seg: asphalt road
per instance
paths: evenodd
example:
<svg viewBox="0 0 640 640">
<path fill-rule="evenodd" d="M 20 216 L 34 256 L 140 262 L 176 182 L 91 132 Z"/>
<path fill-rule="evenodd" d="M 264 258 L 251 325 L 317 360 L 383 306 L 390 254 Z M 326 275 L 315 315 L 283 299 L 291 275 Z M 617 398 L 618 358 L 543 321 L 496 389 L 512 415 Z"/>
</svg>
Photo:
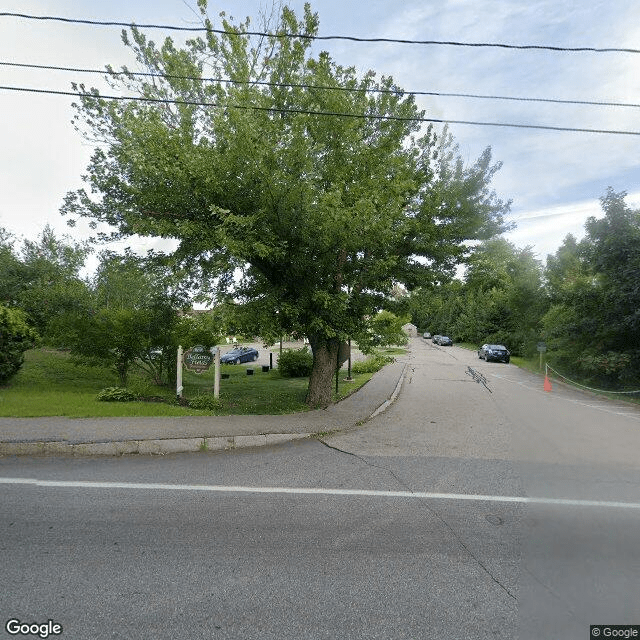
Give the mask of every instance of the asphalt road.
<svg viewBox="0 0 640 640">
<path fill-rule="evenodd" d="M 316 441 L 227 452 L 97 459 L 45 458 L 0 458 L 0 611 L 2 631 L 10 618 L 43 624 L 50 619 L 63 626 L 62 638 L 315 638 L 470 638 L 589 638 L 590 624 L 640 624 L 640 469 L 640 410 L 558 387 L 546 394 L 539 379 L 510 365 L 487 363 L 458 348 L 438 348 L 416 339 L 409 362 L 412 368 L 397 402 L 362 428 Z M 468 365 L 486 376 L 487 386 L 475 382 L 467 372 Z"/>
</svg>

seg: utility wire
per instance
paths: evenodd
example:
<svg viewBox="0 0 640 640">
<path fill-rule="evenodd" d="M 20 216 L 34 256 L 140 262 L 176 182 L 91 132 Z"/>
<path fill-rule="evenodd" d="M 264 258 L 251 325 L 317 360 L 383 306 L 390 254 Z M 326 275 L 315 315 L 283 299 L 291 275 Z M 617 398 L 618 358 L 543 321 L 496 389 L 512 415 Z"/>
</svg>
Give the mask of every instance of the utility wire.
<svg viewBox="0 0 640 640">
<path fill-rule="evenodd" d="M 0 90 L 41 94 L 56 95 L 122 101 L 132 101 L 152 103 L 240 109 L 276 113 L 280 114 L 284 113 L 336 117 L 344 117 L 373 120 L 450 124 L 458 124 L 482 126 L 574 132 L 620 135 L 640 136 L 640 131 L 613 130 L 578 128 L 542 125 L 441 119 L 418 117 L 414 118 L 373 114 L 360 114 L 317 111 L 289 108 L 261 107 L 253 105 L 227 104 L 187 100 L 153 98 L 138 96 L 119 96 L 33 88 L 9 86 L 0 86 Z"/>
<path fill-rule="evenodd" d="M 324 36 L 283 32 L 272 33 L 256 31 L 231 31 L 202 26 L 198 27 L 192 27 L 156 24 L 137 24 L 115 21 L 101 21 L 53 16 L 38 16 L 19 13 L 0 12 L 0 17 L 11 17 L 30 20 L 49 21 L 96 26 L 109 26 L 145 28 L 189 32 L 205 32 L 229 35 L 242 35 L 327 41 L 328 40 L 339 40 L 357 42 L 386 43 L 422 45 L 439 45 L 480 48 L 497 48 L 517 50 L 544 50 L 557 52 L 634 53 L 640 53 L 640 49 L 608 47 L 565 47 L 545 45 L 527 45 L 485 42 L 471 42 L 428 40 L 418 40 L 387 38 L 368 38 L 336 35 Z"/>
<path fill-rule="evenodd" d="M 202 77 L 146 72 L 118 71 L 106 69 L 93 69 L 0 61 L 0 66 L 93 74 L 116 76 L 144 77 L 199 81 L 203 82 L 266 86 L 282 88 L 294 88 L 328 90 L 356 93 L 361 92 L 369 93 L 443 97 L 457 97 L 479 99 L 564 104 L 640 108 L 640 104 L 618 102 L 575 100 L 545 98 L 486 95 L 463 93 L 417 91 L 398 89 L 353 88 L 299 83 L 281 83 L 252 80 L 243 81 L 224 78 Z"/>
</svg>

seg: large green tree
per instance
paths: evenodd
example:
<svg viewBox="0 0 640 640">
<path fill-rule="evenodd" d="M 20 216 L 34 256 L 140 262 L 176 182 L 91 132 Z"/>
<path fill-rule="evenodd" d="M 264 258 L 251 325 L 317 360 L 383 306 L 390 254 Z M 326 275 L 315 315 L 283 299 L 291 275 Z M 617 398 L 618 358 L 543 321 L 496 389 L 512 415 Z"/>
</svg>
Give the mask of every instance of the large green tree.
<svg viewBox="0 0 640 640">
<path fill-rule="evenodd" d="M 503 238 L 496 238 L 480 244 L 469 261 L 465 279 L 466 304 L 458 320 L 458 330 L 468 341 L 480 344 L 484 342 L 507 343 L 512 352 L 518 355 L 532 355 L 540 338 L 540 321 L 549 306 L 543 287 L 542 265 L 535 257 L 531 247 L 518 248 Z"/>
<path fill-rule="evenodd" d="M 337 65 L 325 51 L 312 56 L 311 44 L 318 31 L 318 17 L 307 4 L 300 19 L 285 6 L 267 36 L 250 36 L 249 20 L 239 23 L 223 17 L 219 34 L 206 13 L 206 0 L 198 0 L 207 36 L 193 39 L 180 49 L 168 37 L 159 47 L 135 28 L 122 36 L 145 71 L 155 76 L 110 75 L 112 83 L 144 100 L 110 101 L 80 87 L 78 126 L 104 142 L 93 154 L 87 178 L 92 194 L 82 191 L 68 195 L 62 212 L 73 216 L 81 214 L 112 225 L 118 237 L 138 234 L 178 239 L 180 245 L 172 255 L 176 266 L 192 273 L 202 292 L 220 300 L 226 295 L 248 306 L 244 316 L 266 340 L 288 332 L 308 336 L 314 360 L 307 398 L 310 406 L 327 406 L 331 397 L 331 379 L 341 341 L 364 334 L 368 320 L 384 304 L 397 281 L 411 288 L 440 270 L 449 272 L 465 253 L 468 239 L 488 238 L 504 228 L 503 215 L 509 207 L 489 187 L 496 168 L 488 148 L 472 166 L 464 166 L 450 135 L 421 130 L 421 110 L 391 79 Z"/>
</svg>

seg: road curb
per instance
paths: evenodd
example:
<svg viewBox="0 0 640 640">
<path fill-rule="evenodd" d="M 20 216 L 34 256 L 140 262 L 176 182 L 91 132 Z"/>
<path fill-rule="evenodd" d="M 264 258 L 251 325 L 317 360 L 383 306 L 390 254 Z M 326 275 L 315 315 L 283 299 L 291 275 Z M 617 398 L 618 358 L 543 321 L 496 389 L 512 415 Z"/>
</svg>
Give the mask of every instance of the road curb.
<svg viewBox="0 0 640 640">
<path fill-rule="evenodd" d="M 399 394 L 405 378 L 406 377 L 406 373 L 410 365 L 407 363 L 404 367 L 401 375 L 391 396 L 384 402 L 371 414 L 367 420 L 370 420 L 386 410 L 396 399 Z"/>
<path fill-rule="evenodd" d="M 129 454 L 156 455 L 202 451 L 230 450 L 242 448 L 272 445 L 310 437 L 314 434 L 308 433 L 284 433 L 280 434 L 269 434 L 180 438 L 74 443 L 61 441 L 15 442 L 0 442 L 0 455 L 33 456 L 65 455 L 70 456 L 120 456 Z"/>
</svg>

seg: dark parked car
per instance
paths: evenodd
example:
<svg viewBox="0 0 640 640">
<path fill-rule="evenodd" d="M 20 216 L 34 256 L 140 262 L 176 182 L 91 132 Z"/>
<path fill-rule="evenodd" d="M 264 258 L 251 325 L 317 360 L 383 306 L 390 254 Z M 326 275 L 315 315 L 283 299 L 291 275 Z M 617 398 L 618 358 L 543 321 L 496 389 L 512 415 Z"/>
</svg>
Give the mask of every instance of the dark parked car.
<svg viewBox="0 0 640 640">
<path fill-rule="evenodd" d="M 452 346 L 453 342 L 451 338 L 447 336 L 439 336 L 437 343 L 438 344 L 442 346 Z"/>
<path fill-rule="evenodd" d="M 222 363 L 235 364 L 239 364 L 242 362 L 256 361 L 259 357 L 259 353 L 255 348 L 247 347 L 237 347 L 221 356 L 220 361 Z"/>
<path fill-rule="evenodd" d="M 478 356 L 480 359 L 484 358 L 487 362 L 491 360 L 500 361 L 507 363 L 510 361 L 510 353 L 506 347 L 502 345 L 496 345 L 484 344 L 478 351 Z"/>
</svg>

